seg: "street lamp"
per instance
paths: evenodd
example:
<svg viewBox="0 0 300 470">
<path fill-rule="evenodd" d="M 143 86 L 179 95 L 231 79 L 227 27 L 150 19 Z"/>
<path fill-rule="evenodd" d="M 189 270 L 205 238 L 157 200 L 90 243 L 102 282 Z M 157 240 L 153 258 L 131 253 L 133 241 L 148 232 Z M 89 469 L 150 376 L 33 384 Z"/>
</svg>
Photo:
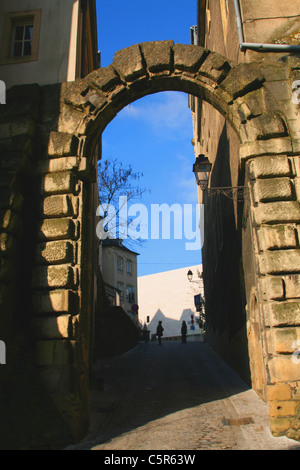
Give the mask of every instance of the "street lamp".
<svg viewBox="0 0 300 470">
<path fill-rule="evenodd" d="M 200 154 L 196 159 L 195 163 L 193 165 L 193 171 L 195 175 L 197 184 L 203 190 L 208 188 L 209 173 L 211 172 L 212 165 L 204 154 Z"/>
<path fill-rule="evenodd" d="M 211 197 L 221 194 L 231 199 L 237 198 L 237 200 L 241 200 L 245 199 L 247 192 L 246 190 L 247 188 L 243 186 L 231 187 L 213 187 L 208 189 L 209 174 L 211 171 L 212 165 L 204 154 L 200 154 L 193 165 L 193 171 L 195 175 L 196 181 L 202 191 L 206 191 L 207 195 Z"/>
</svg>

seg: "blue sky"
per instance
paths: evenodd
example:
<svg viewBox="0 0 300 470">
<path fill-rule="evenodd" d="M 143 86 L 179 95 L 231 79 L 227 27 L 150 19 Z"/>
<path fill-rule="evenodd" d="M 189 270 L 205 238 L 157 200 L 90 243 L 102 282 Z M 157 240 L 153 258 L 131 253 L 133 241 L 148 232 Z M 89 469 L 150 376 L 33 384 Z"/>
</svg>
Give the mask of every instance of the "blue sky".
<svg viewBox="0 0 300 470">
<path fill-rule="evenodd" d="M 192 136 L 192 121 L 186 94 L 177 92 L 164 92 L 144 97 L 123 109 L 109 125 L 102 134 L 103 150 L 103 159 L 109 158 L 121 160 L 125 166 L 130 164 L 136 172 L 144 173 L 138 185 L 151 191 L 145 193 L 141 201 L 148 209 L 150 227 L 151 208 L 153 204 L 180 204 L 183 210 L 184 204 L 189 204 L 195 215 L 197 200 L 195 179 L 192 170 L 194 152 L 191 142 Z M 101 66 L 105 67 L 110 64 L 116 51 L 140 42 L 171 39 L 176 43 L 190 43 L 190 27 L 196 24 L 197 6 L 196 0 L 152 0 L 148 3 L 141 0 L 128 0 L 124 2 L 117 0 L 96 0 L 97 6 L 98 34 L 99 49 L 101 53 Z M 161 239 L 157 240 L 149 239 L 133 248 L 141 254 L 138 258 L 138 276 L 190 266 L 201 263 L 201 253 L 199 249 L 195 250 L 186 250 L 187 239 L 175 240 L 172 230 L 170 240 Z M 196 221 L 194 216 L 192 228 L 196 231 Z"/>
</svg>

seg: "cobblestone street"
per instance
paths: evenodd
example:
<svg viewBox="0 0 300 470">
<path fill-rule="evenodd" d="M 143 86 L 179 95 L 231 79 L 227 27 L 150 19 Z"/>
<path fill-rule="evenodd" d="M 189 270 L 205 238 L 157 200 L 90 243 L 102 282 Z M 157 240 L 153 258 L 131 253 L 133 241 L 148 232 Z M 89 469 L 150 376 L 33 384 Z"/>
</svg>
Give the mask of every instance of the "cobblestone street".
<svg viewBox="0 0 300 470">
<path fill-rule="evenodd" d="M 97 376 L 104 379 L 104 388 L 91 391 L 91 424 L 89 433 L 81 443 L 68 447 L 69 450 L 197 450 L 300 450 L 300 443 L 285 437 L 274 438 L 269 431 L 266 405 L 206 343 L 189 340 L 186 345 L 178 341 L 164 341 L 161 347 L 156 342 L 139 345 L 121 356 L 102 360 L 97 364 L 96 371 Z"/>
</svg>

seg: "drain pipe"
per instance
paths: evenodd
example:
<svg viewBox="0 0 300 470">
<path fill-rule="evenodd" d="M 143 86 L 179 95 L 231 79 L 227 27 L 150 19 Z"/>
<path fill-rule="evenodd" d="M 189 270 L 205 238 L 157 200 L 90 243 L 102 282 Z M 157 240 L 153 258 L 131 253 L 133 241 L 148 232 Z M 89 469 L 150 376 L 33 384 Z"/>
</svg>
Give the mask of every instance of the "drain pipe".
<svg viewBox="0 0 300 470">
<path fill-rule="evenodd" d="M 300 46 L 296 45 L 276 44 L 251 43 L 244 42 L 244 35 L 242 22 L 240 9 L 239 0 L 233 0 L 235 11 L 236 19 L 238 34 L 239 46 L 241 51 L 245 51 L 247 49 L 264 52 L 289 52 L 300 53 Z"/>
</svg>

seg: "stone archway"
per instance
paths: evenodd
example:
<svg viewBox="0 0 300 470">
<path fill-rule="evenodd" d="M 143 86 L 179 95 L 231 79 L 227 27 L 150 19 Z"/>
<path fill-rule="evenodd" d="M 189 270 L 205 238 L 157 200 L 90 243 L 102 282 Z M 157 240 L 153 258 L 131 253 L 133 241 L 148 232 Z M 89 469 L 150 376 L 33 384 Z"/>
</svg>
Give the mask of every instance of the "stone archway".
<svg viewBox="0 0 300 470">
<path fill-rule="evenodd" d="M 294 341 L 300 334 L 300 305 L 299 301 L 300 257 L 299 243 L 300 201 L 300 135 L 296 105 L 291 102 L 291 83 L 295 73 L 293 67 L 279 63 L 262 65 L 257 63 L 235 64 L 218 54 L 199 47 L 164 41 L 139 44 L 117 52 L 111 65 L 93 72 L 82 80 L 63 84 L 60 90 L 57 126 L 41 125 L 47 144 L 38 166 L 38 172 L 41 178 L 42 209 L 33 276 L 33 301 L 32 330 L 36 340 L 35 359 L 45 384 L 77 440 L 85 432 L 88 420 L 88 389 L 90 334 L 90 324 L 93 298 L 91 276 L 95 228 L 92 223 L 94 211 L 93 177 L 95 166 L 93 152 L 98 136 L 123 107 L 148 94 L 170 90 L 182 91 L 202 98 L 224 115 L 236 132 L 240 141 L 240 168 L 245 174 L 245 180 L 250 196 L 244 222 L 244 238 L 251 247 L 251 267 L 246 263 L 244 270 L 249 285 L 248 304 L 251 304 L 251 290 L 255 287 L 257 302 L 252 319 L 250 307 L 248 322 L 251 329 L 258 322 L 263 325 L 265 342 L 260 348 L 264 353 L 264 371 L 258 374 L 268 377 L 263 394 L 269 403 L 271 428 L 274 434 L 299 438 L 298 412 L 300 391 L 300 370 L 291 359 Z"/>
</svg>

